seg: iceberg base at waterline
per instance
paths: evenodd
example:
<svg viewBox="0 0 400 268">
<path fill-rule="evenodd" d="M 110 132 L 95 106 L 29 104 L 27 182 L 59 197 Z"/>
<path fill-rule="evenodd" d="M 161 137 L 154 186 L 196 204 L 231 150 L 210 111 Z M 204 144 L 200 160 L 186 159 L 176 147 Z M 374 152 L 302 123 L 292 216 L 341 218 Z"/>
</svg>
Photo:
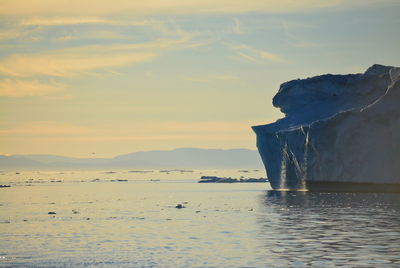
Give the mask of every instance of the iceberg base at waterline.
<svg viewBox="0 0 400 268">
<path fill-rule="evenodd" d="M 350 191 L 373 192 L 400 192 L 400 68 L 373 64 L 364 74 L 334 75 L 328 74 L 300 80 L 293 80 L 282 84 L 278 92 L 273 99 L 273 105 L 284 113 L 285 117 L 270 124 L 252 127 L 257 136 L 257 146 L 273 189 L 307 190 L 314 191 Z"/>
<path fill-rule="evenodd" d="M 367 183 L 337 182 L 315 181 L 308 181 L 306 186 L 307 191 L 318 192 L 351 192 L 374 193 L 400 193 L 400 183 L 395 183 L 392 184 L 388 183 Z"/>
</svg>

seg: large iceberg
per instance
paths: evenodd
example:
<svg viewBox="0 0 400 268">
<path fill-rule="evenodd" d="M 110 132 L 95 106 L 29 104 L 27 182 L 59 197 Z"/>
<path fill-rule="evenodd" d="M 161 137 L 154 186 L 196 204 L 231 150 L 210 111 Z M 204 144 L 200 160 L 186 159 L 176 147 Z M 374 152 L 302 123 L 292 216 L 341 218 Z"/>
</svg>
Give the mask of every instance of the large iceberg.
<svg viewBox="0 0 400 268">
<path fill-rule="evenodd" d="M 305 79 L 293 80 L 282 84 L 278 92 L 273 99 L 273 105 L 279 108 L 286 116 L 270 124 L 252 127 L 257 136 L 257 146 L 273 189 L 299 189 L 339 191 L 348 190 L 373 191 L 400 191 L 400 68 L 373 64 L 364 74 L 334 75 L 328 74 Z"/>
</svg>

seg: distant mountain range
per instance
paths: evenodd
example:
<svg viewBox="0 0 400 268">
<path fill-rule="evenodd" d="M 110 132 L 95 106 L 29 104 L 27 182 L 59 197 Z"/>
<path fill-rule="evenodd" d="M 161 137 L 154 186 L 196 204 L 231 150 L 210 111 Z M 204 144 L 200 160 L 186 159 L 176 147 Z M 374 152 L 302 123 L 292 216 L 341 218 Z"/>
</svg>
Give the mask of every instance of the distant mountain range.
<svg viewBox="0 0 400 268">
<path fill-rule="evenodd" d="M 160 151 L 150 151 L 136 152 L 124 155 L 120 155 L 113 158 L 75 158 L 52 155 L 16 155 L 8 156 L 0 155 L 0 170 L 55 170 L 88 169 L 158 169 L 162 168 L 221 169 L 234 169 L 238 168 L 243 169 L 260 169 L 264 168 L 257 150 L 241 149 L 226 149 L 228 150 L 215 149 L 181 148 L 179 149 Z"/>
</svg>

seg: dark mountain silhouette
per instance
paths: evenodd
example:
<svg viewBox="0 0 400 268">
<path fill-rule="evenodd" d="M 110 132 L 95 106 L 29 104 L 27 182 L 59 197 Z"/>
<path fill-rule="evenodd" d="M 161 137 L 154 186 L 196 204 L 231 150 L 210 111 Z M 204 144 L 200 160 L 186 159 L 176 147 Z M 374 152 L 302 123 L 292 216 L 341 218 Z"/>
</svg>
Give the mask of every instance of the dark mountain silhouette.
<svg viewBox="0 0 400 268">
<path fill-rule="evenodd" d="M 259 169 L 263 167 L 262 163 L 257 151 L 246 149 L 226 149 L 228 150 L 216 149 L 182 148 L 172 150 L 148 151 L 136 152 L 124 155 L 120 155 L 113 158 L 76 158 L 53 155 L 24 155 L 0 156 L 0 169 L 4 170 L 17 169 L 128 169 L 145 168 L 149 169 L 166 168 L 219 169 L 242 168 L 255 168 Z"/>
</svg>

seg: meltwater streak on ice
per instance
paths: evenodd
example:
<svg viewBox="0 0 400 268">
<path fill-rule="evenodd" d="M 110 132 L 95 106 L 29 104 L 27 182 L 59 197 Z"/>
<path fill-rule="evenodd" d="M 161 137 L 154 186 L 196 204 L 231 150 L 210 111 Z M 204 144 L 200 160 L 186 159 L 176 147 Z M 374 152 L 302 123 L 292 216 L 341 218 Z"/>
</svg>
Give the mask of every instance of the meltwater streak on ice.
<svg viewBox="0 0 400 268">
<path fill-rule="evenodd" d="M 302 158 L 303 164 L 299 163 L 299 161 L 295 154 L 289 147 L 287 142 L 287 140 L 282 148 L 281 156 L 282 155 L 281 161 L 280 180 L 280 185 L 278 191 L 287 191 L 291 190 L 302 191 L 307 191 L 306 183 L 308 163 L 308 156 L 309 136 L 309 132 L 307 132 L 301 127 L 301 131 L 305 138 L 303 160 Z M 299 180 L 296 187 L 294 188 L 288 185 L 287 177 L 290 176 L 288 166 L 293 165 L 295 174 Z M 275 136 L 279 139 L 278 135 Z"/>
<path fill-rule="evenodd" d="M 280 175 L 280 189 L 276 189 L 279 190 L 284 190 L 288 188 L 287 185 L 287 165 L 288 157 L 287 148 L 288 146 L 286 142 L 282 150 L 281 170 Z"/>
<path fill-rule="evenodd" d="M 304 128 L 302 125 L 301 130 L 305 137 L 305 142 L 304 155 L 303 157 L 304 163 L 303 173 L 301 177 L 300 178 L 300 189 L 302 190 L 306 190 L 306 183 L 308 168 L 308 155 L 309 137 L 309 131 L 305 132 Z"/>
<path fill-rule="evenodd" d="M 298 190 L 302 189 L 301 184 L 302 186 L 302 181 L 304 181 L 304 175 L 306 171 L 306 167 L 301 167 L 300 163 L 299 163 L 297 158 L 295 154 L 292 151 L 291 154 L 291 158 L 294 165 L 295 170 L 296 174 L 296 175 L 299 179 L 298 183 L 297 184 L 296 190 Z"/>
</svg>

